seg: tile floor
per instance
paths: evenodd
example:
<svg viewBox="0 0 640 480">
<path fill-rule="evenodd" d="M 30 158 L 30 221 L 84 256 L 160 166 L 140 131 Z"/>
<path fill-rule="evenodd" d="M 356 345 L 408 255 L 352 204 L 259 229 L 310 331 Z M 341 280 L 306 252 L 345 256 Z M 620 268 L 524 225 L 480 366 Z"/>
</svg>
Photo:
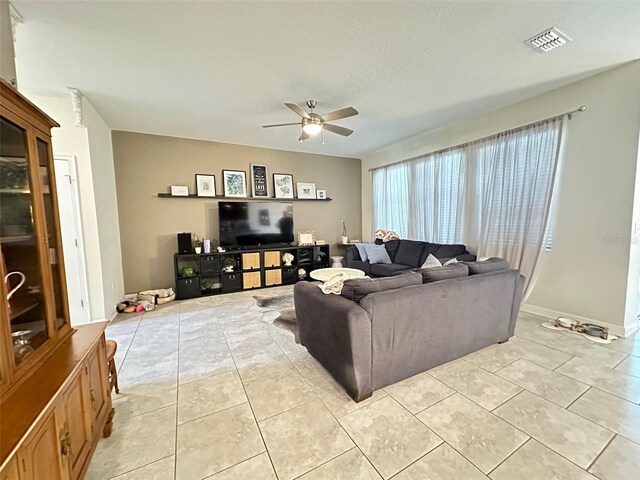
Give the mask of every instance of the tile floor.
<svg viewBox="0 0 640 480">
<path fill-rule="evenodd" d="M 385 388 L 357 405 L 288 332 L 271 324 L 279 313 L 255 306 L 254 291 L 174 303 L 149 314 L 118 317 L 108 328 L 107 337 L 118 341 L 117 363 L 120 371 L 121 395 L 114 395 L 115 417 L 112 437 L 100 441 L 86 477 L 91 480 L 312 479 L 563 479 L 639 479 L 640 469 L 640 335 L 606 345 L 595 344 L 576 336 L 539 327 L 541 317 L 521 313 L 514 338 L 504 345 L 496 345 Z M 292 287 L 280 287 L 259 293 L 288 294 Z"/>
</svg>

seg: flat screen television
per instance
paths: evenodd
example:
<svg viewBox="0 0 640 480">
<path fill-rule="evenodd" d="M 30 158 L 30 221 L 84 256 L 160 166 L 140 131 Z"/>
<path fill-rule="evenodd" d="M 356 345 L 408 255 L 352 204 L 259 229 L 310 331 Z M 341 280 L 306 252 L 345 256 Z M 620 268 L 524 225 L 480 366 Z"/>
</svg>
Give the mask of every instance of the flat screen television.
<svg viewBox="0 0 640 480">
<path fill-rule="evenodd" d="M 235 201 L 233 202 L 219 202 L 219 231 L 220 245 L 224 247 L 250 247 L 279 244 L 289 244 L 294 242 L 293 217 L 293 204 L 289 202 L 247 202 Z"/>
</svg>

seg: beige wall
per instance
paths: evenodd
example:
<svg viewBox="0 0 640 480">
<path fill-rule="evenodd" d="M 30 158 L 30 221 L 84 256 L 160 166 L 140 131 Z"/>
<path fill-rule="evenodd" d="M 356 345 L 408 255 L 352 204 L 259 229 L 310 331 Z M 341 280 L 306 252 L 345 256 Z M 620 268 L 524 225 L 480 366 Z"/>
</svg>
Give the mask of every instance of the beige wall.
<svg viewBox="0 0 640 480">
<path fill-rule="evenodd" d="M 637 238 L 632 236 L 633 221 L 640 225 L 640 207 L 633 213 L 640 118 L 640 60 L 478 117 L 467 119 L 448 126 L 413 137 L 366 156 L 362 162 L 363 231 L 367 237 L 371 230 L 371 168 L 458 144 L 574 109 L 583 104 L 587 105 L 587 112 L 577 115 L 569 122 L 564 162 L 562 167 L 553 251 L 542 254 L 538 280 L 528 302 L 528 308 L 551 315 L 562 314 L 613 325 L 618 333 L 628 333 L 638 326 L 635 308 L 640 270 L 640 254 L 637 250 Z"/>
<path fill-rule="evenodd" d="M 315 230 L 316 238 L 330 242 L 332 254 L 337 254 L 340 231 L 339 218 L 345 218 L 351 238 L 360 238 L 361 215 L 360 160 L 356 159 L 299 153 L 220 143 L 118 131 L 112 133 L 115 165 L 125 291 L 130 292 L 173 285 L 173 254 L 177 251 L 176 232 L 192 232 L 204 238 L 218 238 L 217 201 L 209 199 L 195 199 L 157 198 L 157 192 L 167 192 L 170 185 L 187 185 L 193 194 L 195 173 L 215 174 L 217 193 L 222 193 L 222 169 L 246 170 L 249 179 L 249 163 L 267 164 L 270 178 L 273 173 L 292 173 L 296 182 L 314 182 L 317 189 L 325 189 L 332 202 L 294 202 L 294 222 L 296 230 Z"/>
<path fill-rule="evenodd" d="M 9 2 L 5 0 L 0 0 L 0 78 L 10 83 L 15 84 L 16 80 L 16 76 L 15 55 L 11 22 L 11 18 Z"/>
</svg>

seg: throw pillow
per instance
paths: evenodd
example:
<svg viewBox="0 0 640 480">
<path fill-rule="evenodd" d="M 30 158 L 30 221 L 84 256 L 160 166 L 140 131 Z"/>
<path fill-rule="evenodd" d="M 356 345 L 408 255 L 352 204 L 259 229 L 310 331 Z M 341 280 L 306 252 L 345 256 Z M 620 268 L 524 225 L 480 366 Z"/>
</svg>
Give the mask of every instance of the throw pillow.
<svg viewBox="0 0 640 480">
<path fill-rule="evenodd" d="M 443 265 L 442 264 L 436 257 L 431 254 L 430 254 L 420 268 L 424 269 L 427 268 L 441 267 Z"/>
<path fill-rule="evenodd" d="M 417 270 L 422 274 L 422 283 L 429 283 L 452 278 L 467 277 L 469 274 L 469 267 L 461 262 L 457 262 L 445 266 L 428 268 Z"/>
<path fill-rule="evenodd" d="M 456 258 L 452 258 L 443 264 L 443 266 L 447 266 L 453 264 L 458 263 L 458 260 Z"/>
<path fill-rule="evenodd" d="M 356 248 L 360 256 L 361 260 L 361 261 L 366 262 L 368 259 L 368 257 L 365 246 L 367 244 L 355 244 Z"/>
<path fill-rule="evenodd" d="M 501 258 L 496 257 L 492 257 L 484 261 L 470 262 L 462 262 L 469 267 L 469 275 L 482 274 L 502 270 L 506 270 L 510 268 L 510 267 L 507 261 Z"/>
<path fill-rule="evenodd" d="M 364 245 L 370 264 L 391 264 L 392 262 L 390 258 L 384 245 L 364 244 Z"/>
<path fill-rule="evenodd" d="M 394 259 L 394 263 L 415 267 L 419 267 L 421 263 L 422 254 L 426 246 L 425 242 L 408 240 L 401 240 L 396 254 Z"/>
<path fill-rule="evenodd" d="M 402 275 L 389 277 L 383 277 L 374 279 L 368 278 L 362 278 L 350 279 L 345 281 L 342 290 L 341 295 L 346 298 L 355 302 L 359 302 L 366 296 L 372 293 L 394 289 L 409 286 L 418 285 L 422 284 L 422 276 L 417 272 L 407 272 Z"/>
</svg>

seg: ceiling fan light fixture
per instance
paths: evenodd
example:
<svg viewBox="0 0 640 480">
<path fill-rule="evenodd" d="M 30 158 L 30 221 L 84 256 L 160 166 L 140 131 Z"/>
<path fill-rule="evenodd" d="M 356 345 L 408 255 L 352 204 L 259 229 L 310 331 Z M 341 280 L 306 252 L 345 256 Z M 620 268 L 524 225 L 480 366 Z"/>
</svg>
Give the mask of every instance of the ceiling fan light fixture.
<svg viewBox="0 0 640 480">
<path fill-rule="evenodd" d="M 318 134 L 322 129 L 322 125 L 319 123 L 306 123 L 302 128 L 304 132 L 311 136 L 314 136 Z"/>
</svg>

